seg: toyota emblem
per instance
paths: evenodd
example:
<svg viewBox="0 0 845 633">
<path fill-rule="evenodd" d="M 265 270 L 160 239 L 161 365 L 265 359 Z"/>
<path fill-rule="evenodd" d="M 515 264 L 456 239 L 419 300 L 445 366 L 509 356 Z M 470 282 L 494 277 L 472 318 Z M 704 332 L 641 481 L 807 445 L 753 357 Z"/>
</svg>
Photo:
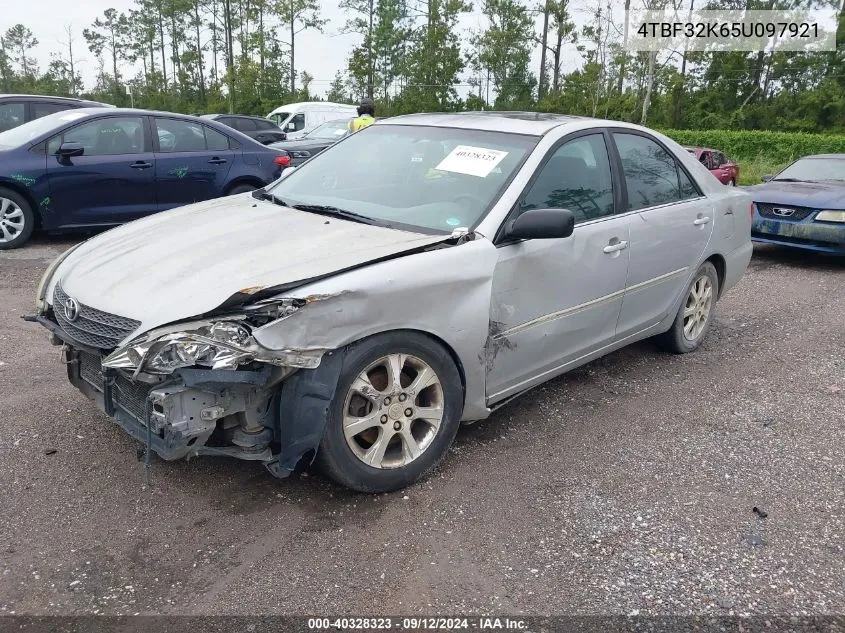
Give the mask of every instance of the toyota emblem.
<svg viewBox="0 0 845 633">
<path fill-rule="evenodd" d="M 78 318 L 79 314 L 79 304 L 75 299 L 68 297 L 64 303 L 64 313 L 68 321 L 73 322 Z"/>
<path fill-rule="evenodd" d="M 772 212 L 776 215 L 786 217 L 792 216 L 795 212 L 795 209 L 790 208 L 778 207 L 773 207 Z"/>
</svg>

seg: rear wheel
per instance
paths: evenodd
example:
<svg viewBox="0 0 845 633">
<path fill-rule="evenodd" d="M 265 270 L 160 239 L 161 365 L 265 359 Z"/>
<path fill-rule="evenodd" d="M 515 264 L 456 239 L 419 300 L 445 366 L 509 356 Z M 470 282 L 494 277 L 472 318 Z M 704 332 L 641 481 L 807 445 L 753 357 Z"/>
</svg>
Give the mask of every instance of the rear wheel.
<svg viewBox="0 0 845 633">
<path fill-rule="evenodd" d="M 253 191 L 258 188 L 253 185 L 244 183 L 236 185 L 229 190 L 226 195 L 235 195 Z"/>
<path fill-rule="evenodd" d="M 329 412 L 326 430 L 317 455 L 317 462 L 325 473 L 341 484 L 361 492 L 386 492 L 410 485 L 431 470 L 440 460 L 452 442 L 459 426 L 463 400 L 460 376 L 450 355 L 432 339 L 417 333 L 390 333 L 372 337 L 351 346 L 348 350 Z"/>
<path fill-rule="evenodd" d="M 31 206 L 24 197 L 12 190 L 0 187 L 0 250 L 16 248 L 24 244 L 30 238 L 35 226 L 35 218 Z"/>
<path fill-rule="evenodd" d="M 708 261 L 702 264 L 693 277 L 670 330 L 659 337 L 660 343 L 667 349 L 676 353 L 685 353 L 693 351 L 699 347 L 711 324 L 714 306 L 718 296 L 719 286 L 718 274 L 713 264 Z"/>
</svg>

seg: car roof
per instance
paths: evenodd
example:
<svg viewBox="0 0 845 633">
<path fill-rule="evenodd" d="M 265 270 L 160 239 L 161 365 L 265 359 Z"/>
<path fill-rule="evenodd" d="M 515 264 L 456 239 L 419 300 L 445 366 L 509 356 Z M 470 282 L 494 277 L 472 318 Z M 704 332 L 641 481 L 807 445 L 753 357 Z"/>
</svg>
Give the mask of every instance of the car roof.
<svg viewBox="0 0 845 633">
<path fill-rule="evenodd" d="M 817 155 L 810 155 L 801 157 L 801 159 L 834 159 L 845 160 L 845 154 L 819 154 Z"/>
<path fill-rule="evenodd" d="M 263 121 L 267 121 L 266 117 L 259 116 L 255 115 L 251 115 L 222 113 L 213 113 L 211 114 L 206 114 L 200 115 L 199 114 L 200 118 L 215 119 L 223 117 L 232 117 L 252 119 Z"/>
<path fill-rule="evenodd" d="M 706 147 L 692 146 L 684 146 L 685 149 L 699 153 L 704 152 L 715 152 L 724 153 L 720 150 Z"/>
<path fill-rule="evenodd" d="M 266 147 L 244 133 L 229 127 L 211 118 L 203 118 L 198 116 L 162 111 L 126 108 L 102 107 L 88 107 L 74 110 L 75 113 L 83 113 L 87 115 L 94 116 L 101 114 L 119 115 L 152 116 L 158 116 L 162 117 L 201 121 L 204 125 L 210 125 L 220 132 L 230 136 L 235 136 L 238 142 L 247 142 L 253 146 Z"/>
<path fill-rule="evenodd" d="M 397 116 L 377 122 L 378 125 L 413 125 L 443 127 L 456 127 L 488 131 L 502 131 L 532 135 L 543 135 L 553 128 L 570 123 L 587 120 L 588 117 L 551 113 L 508 111 L 482 111 L 476 112 L 414 114 Z"/>
<path fill-rule="evenodd" d="M 345 110 L 354 111 L 357 107 L 356 105 L 317 101 L 299 102 L 286 104 L 273 109 L 268 116 L 283 112 L 295 112 L 303 108 L 307 109 L 338 110 L 336 111 Z"/>
<path fill-rule="evenodd" d="M 134 108 L 117 108 L 105 106 L 90 107 L 80 108 L 74 111 L 84 113 L 92 116 L 100 114 L 121 115 L 152 116 L 201 120 L 205 123 L 212 122 L 216 120 L 207 116 L 201 116 L 164 111 L 149 110 Z M 223 126 L 223 129 L 230 130 L 227 126 Z"/>
<path fill-rule="evenodd" d="M 63 101 L 77 103 L 85 103 L 98 104 L 98 106 L 110 107 L 106 104 L 81 98 L 73 97 L 42 95 L 16 94 L 0 94 L 0 99 L 10 98 L 23 99 L 38 100 Z"/>
</svg>

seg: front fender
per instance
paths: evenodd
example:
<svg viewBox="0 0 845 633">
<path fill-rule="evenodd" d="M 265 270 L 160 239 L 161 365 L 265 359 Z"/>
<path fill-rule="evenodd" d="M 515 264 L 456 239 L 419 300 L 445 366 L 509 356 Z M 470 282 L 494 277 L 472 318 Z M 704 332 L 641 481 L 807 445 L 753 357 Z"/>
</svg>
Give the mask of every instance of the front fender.
<svg viewBox="0 0 845 633">
<path fill-rule="evenodd" d="M 254 330 L 253 335 L 258 343 L 272 350 L 307 353 L 335 350 L 372 335 L 395 330 L 417 330 L 442 340 L 458 360 L 464 373 L 466 396 L 462 420 L 475 420 L 489 416 L 485 401 L 486 369 L 484 351 L 488 335 L 492 278 L 497 256 L 496 248 L 485 238 L 477 237 L 472 241 L 396 258 L 344 273 L 288 292 L 284 296 L 304 299 L 307 303 L 292 315 Z"/>
</svg>

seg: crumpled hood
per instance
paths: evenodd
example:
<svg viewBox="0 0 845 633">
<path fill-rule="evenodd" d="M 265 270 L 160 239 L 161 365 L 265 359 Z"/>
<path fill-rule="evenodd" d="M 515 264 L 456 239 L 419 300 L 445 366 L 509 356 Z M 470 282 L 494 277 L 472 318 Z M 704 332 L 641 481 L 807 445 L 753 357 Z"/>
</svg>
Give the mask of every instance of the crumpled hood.
<svg viewBox="0 0 845 633">
<path fill-rule="evenodd" d="M 755 202 L 759 202 L 810 207 L 820 209 L 845 209 L 845 184 L 792 182 L 784 182 L 772 181 L 764 184 L 749 187 L 747 190 Z"/>
<path fill-rule="evenodd" d="M 100 310 L 141 321 L 143 330 L 209 312 L 240 291 L 297 282 L 328 274 L 444 240 L 444 235 L 429 235 L 362 224 L 287 208 L 244 195 L 204 202 L 158 214 L 118 227 L 88 240 L 67 257 L 54 274 L 46 295 L 51 303 L 55 284 L 60 281 L 64 291 L 81 303 Z"/>
</svg>

